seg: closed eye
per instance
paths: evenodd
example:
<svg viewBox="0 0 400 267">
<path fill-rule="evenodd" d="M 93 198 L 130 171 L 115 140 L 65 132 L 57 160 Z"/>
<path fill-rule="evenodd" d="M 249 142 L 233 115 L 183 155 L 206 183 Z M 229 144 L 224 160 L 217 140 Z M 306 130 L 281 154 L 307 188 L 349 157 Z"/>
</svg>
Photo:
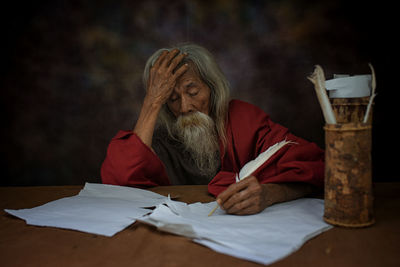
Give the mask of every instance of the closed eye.
<svg viewBox="0 0 400 267">
<path fill-rule="evenodd" d="M 189 96 L 193 97 L 197 95 L 198 93 L 198 91 L 194 91 L 196 92 L 188 92 Z"/>
<path fill-rule="evenodd" d="M 187 85 L 186 86 L 187 90 L 187 94 L 192 97 L 197 95 L 199 91 L 196 85 L 196 83 L 192 82 Z"/>
</svg>

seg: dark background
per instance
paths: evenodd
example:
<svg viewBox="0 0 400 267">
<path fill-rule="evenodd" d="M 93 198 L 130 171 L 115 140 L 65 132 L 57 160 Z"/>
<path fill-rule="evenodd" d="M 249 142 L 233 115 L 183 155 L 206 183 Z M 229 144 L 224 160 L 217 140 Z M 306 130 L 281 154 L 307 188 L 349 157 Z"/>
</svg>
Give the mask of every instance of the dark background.
<svg viewBox="0 0 400 267">
<path fill-rule="evenodd" d="M 373 181 L 393 181 L 396 173 L 398 144 L 396 131 L 398 111 L 393 80 L 397 48 L 393 43 L 397 33 L 395 7 L 382 2 L 280 0 L 276 1 L 199 0 L 141 1 L 114 0 L 68 1 L 62 0 L 44 1 L 1 3 L 1 82 L 2 136 L 1 185 L 61 185 L 100 182 L 100 168 L 109 142 L 119 129 L 133 129 L 144 94 L 141 77 L 146 59 L 157 49 L 182 42 L 194 42 L 204 46 L 212 52 L 231 83 L 231 96 L 257 105 L 269 114 L 273 120 L 288 127 L 293 133 L 324 147 L 323 117 L 312 85 L 307 79 L 317 63 L 322 66 L 328 80 L 334 73 L 365 74 L 370 72 L 368 62 L 372 63 L 376 70 L 378 95 L 374 106 L 373 139 Z"/>
</svg>

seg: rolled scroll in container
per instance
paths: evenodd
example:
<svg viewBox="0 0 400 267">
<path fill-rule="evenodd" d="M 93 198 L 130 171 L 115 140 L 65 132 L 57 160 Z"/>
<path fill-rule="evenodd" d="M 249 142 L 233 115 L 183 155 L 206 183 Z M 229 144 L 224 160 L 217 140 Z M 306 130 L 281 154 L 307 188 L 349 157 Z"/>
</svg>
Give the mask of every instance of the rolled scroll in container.
<svg viewBox="0 0 400 267">
<path fill-rule="evenodd" d="M 339 226 L 352 227 L 364 227 L 374 224 L 373 207 L 373 199 L 371 169 L 371 124 L 355 123 L 347 123 L 345 124 L 328 124 L 324 127 L 326 144 L 325 151 L 325 199 L 324 220 L 328 223 Z"/>
</svg>

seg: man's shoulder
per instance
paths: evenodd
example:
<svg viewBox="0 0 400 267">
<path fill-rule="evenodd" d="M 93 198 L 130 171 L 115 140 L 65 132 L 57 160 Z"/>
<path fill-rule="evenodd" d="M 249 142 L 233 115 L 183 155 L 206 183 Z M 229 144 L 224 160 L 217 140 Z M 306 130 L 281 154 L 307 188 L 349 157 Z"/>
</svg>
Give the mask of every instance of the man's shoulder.
<svg viewBox="0 0 400 267">
<path fill-rule="evenodd" d="M 256 116 L 254 115 L 261 116 L 259 115 L 265 116 L 266 114 L 262 109 L 253 104 L 240 100 L 236 99 L 232 99 L 229 104 L 229 112 L 231 115 L 235 115 L 246 116 L 246 115 L 251 116 Z"/>
</svg>

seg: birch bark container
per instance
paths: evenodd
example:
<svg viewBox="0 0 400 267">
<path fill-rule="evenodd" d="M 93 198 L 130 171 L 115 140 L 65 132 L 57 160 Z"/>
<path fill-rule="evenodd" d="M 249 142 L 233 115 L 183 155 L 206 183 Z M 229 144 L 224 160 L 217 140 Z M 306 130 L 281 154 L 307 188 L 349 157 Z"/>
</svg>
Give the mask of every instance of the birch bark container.
<svg viewBox="0 0 400 267">
<path fill-rule="evenodd" d="M 370 97 L 364 97 L 360 98 L 334 98 L 330 99 L 335 116 L 338 123 L 361 122 L 363 122 L 364 116 L 366 112 Z M 371 124 L 372 120 L 372 112 L 368 119 L 367 123 Z"/>
<path fill-rule="evenodd" d="M 325 133 L 325 201 L 324 220 L 329 223 L 335 225 L 349 227 L 363 227 L 368 226 L 374 223 L 373 208 L 372 178 L 371 175 L 371 124 L 366 124 L 358 122 L 350 122 L 352 123 L 332 124 L 328 124 L 324 127 Z"/>
</svg>

